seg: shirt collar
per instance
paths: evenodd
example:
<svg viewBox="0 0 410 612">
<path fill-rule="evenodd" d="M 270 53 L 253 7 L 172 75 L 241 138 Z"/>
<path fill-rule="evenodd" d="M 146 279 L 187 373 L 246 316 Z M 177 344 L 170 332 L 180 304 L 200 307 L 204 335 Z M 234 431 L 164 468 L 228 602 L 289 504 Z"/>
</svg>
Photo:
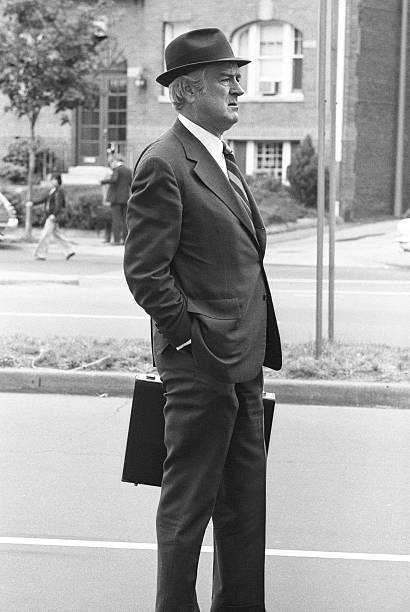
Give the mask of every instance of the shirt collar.
<svg viewBox="0 0 410 612">
<path fill-rule="evenodd" d="M 217 159 L 222 158 L 223 152 L 223 144 L 221 139 L 190 120 L 183 115 L 178 113 L 178 118 L 181 123 L 204 145 L 213 157 Z"/>
</svg>

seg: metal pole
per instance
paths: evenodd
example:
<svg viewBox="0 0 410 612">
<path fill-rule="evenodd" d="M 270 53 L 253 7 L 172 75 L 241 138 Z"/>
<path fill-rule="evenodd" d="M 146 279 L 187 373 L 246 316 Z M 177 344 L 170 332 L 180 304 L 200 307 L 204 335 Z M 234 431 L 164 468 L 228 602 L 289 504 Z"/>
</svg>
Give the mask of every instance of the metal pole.
<svg viewBox="0 0 410 612">
<path fill-rule="evenodd" d="M 336 97 L 337 101 L 336 112 L 336 162 L 340 165 L 342 161 L 343 149 L 343 121 L 344 99 L 344 81 L 345 59 L 346 18 L 346 0 L 339 0 L 338 23 L 337 60 L 337 78 Z"/>
<path fill-rule="evenodd" d="M 404 140 L 405 118 L 406 94 L 407 35 L 408 13 L 408 0 L 402 0 L 401 33 L 400 68 L 399 81 L 398 104 L 397 132 L 396 147 L 395 189 L 394 200 L 394 217 L 400 217 L 402 213 L 402 204 L 403 196 L 402 192 L 403 180 L 403 158 Z"/>
<path fill-rule="evenodd" d="M 320 0 L 319 11 L 318 60 L 318 165 L 317 188 L 317 253 L 316 276 L 316 331 L 315 358 L 321 357 L 322 349 L 323 284 L 323 244 L 325 201 L 325 142 L 326 120 L 326 33 L 327 11 L 327 0 Z"/>
<path fill-rule="evenodd" d="M 328 281 L 328 338 L 330 342 L 334 342 L 334 313 L 335 291 L 335 218 L 336 213 L 335 209 L 336 205 L 336 95 L 337 73 L 337 54 L 338 32 L 338 0 L 330 0 L 331 22 L 330 74 L 330 153 L 329 176 L 329 213 L 328 217 L 329 229 L 329 258 Z"/>
</svg>

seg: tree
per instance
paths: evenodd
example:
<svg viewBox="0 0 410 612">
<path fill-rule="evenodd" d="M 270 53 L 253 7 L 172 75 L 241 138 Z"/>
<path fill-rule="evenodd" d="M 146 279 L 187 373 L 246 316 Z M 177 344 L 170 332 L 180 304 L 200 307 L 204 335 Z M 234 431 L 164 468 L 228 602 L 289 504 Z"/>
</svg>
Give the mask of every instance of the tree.
<svg viewBox="0 0 410 612">
<path fill-rule="evenodd" d="M 97 92 L 97 74 L 99 62 L 98 44 L 107 37 L 102 19 L 107 3 L 100 1 L 84 3 L 72 0 L 6 0 L 0 25 L 0 90 L 10 99 L 5 111 L 12 111 L 19 117 L 27 117 L 30 129 L 30 142 L 27 198 L 31 200 L 35 158 L 36 124 L 42 109 L 53 105 L 63 124 L 69 120 L 66 111 L 82 106 L 90 106 Z M 26 235 L 31 236 L 31 211 L 27 206 Z"/>
<path fill-rule="evenodd" d="M 290 190 L 293 196 L 300 202 L 306 206 L 313 208 L 317 206 L 317 183 L 318 161 L 317 155 L 313 146 L 311 137 L 307 135 L 302 143 L 296 149 L 292 157 L 291 163 L 288 167 L 287 172 L 287 179 L 290 184 Z M 328 172 L 326 168 L 326 195 L 328 192 L 327 186 L 328 180 Z"/>
</svg>

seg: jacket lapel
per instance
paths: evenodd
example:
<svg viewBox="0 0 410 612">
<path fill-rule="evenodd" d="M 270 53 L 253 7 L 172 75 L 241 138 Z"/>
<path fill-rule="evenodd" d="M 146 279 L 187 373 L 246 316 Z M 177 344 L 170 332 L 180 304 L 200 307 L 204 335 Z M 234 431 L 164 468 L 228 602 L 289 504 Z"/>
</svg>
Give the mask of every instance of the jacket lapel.
<svg viewBox="0 0 410 612">
<path fill-rule="evenodd" d="M 174 131 L 184 147 L 187 158 L 196 163 L 194 171 L 204 185 L 214 193 L 230 210 L 240 221 L 251 234 L 257 243 L 258 242 L 255 232 L 255 228 L 249 216 L 244 207 L 238 200 L 227 178 L 221 169 L 200 141 L 196 138 L 177 120 L 173 127 Z M 252 214 L 256 206 L 254 199 L 253 201 Z"/>
</svg>

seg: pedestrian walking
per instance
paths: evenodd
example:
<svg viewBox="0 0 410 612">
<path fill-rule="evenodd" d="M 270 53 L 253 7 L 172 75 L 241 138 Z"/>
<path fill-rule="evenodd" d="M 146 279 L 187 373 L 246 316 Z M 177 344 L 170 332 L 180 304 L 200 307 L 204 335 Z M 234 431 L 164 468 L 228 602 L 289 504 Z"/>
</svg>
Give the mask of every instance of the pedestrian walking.
<svg viewBox="0 0 410 612">
<path fill-rule="evenodd" d="M 34 252 L 34 257 L 39 260 L 46 260 L 50 243 L 52 239 L 60 246 L 67 260 L 75 255 L 71 245 L 62 234 L 59 228 L 59 222 L 63 216 L 66 204 L 64 191 L 62 187 L 62 179 L 60 174 L 55 173 L 51 175 L 51 187 L 45 198 L 33 202 L 33 207 L 41 204 L 45 204 L 43 220 L 44 224 L 41 236 Z"/>
<path fill-rule="evenodd" d="M 111 202 L 107 199 L 108 194 L 109 186 L 108 180 L 111 179 L 115 162 L 114 158 L 112 154 L 110 154 L 107 159 L 107 163 L 109 170 L 104 178 L 102 182 L 102 191 L 104 210 L 104 236 L 103 243 L 110 243 L 112 234 L 112 217 Z"/>
<path fill-rule="evenodd" d="M 157 77 L 157 82 L 170 89 L 170 98 L 179 115 L 172 128 L 144 150 L 136 165 L 127 215 L 129 232 L 125 245 L 124 269 L 128 285 L 137 303 L 152 317 L 153 356 L 165 390 L 165 443 L 167 452 L 157 516 L 158 563 L 156 612 L 199 611 L 195 588 L 200 549 L 207 524 L 212 518 L 214 533 L 214 568 L 211 612 L 265 612 L 264 587 L 266 456 L 263 426 L 263 365 L 275 369 L 281 368 L 281 346 L 272 300 L 263 263 L 267 235 L 258 208 L 232 153 L 221 136 L 238 121 L 238 99 L 244 92 L 240 84 L 240 68 L 250 61 L 235 57 L 226 36 L 218 29 L 208 28 L 184 33 L 166 46 L 165 57 L 167 70 Z"/>
<path fill-rule="evenodd" d="M 102 180 L 101 185 L 109 184 L 106 200 L 111 203 L 112 221 L 112 231 L 114 239 L 114 244 L 122 244 L 125 240 L 127 234 L 126 215 L 127 202 L 130 195 L 130 189 L 132 178 L 132 171 L 124 164 L 124 160 L 122 156 L 116 154 L 113 166 L 113 171 L 111 176 Z"/>
</svg>

